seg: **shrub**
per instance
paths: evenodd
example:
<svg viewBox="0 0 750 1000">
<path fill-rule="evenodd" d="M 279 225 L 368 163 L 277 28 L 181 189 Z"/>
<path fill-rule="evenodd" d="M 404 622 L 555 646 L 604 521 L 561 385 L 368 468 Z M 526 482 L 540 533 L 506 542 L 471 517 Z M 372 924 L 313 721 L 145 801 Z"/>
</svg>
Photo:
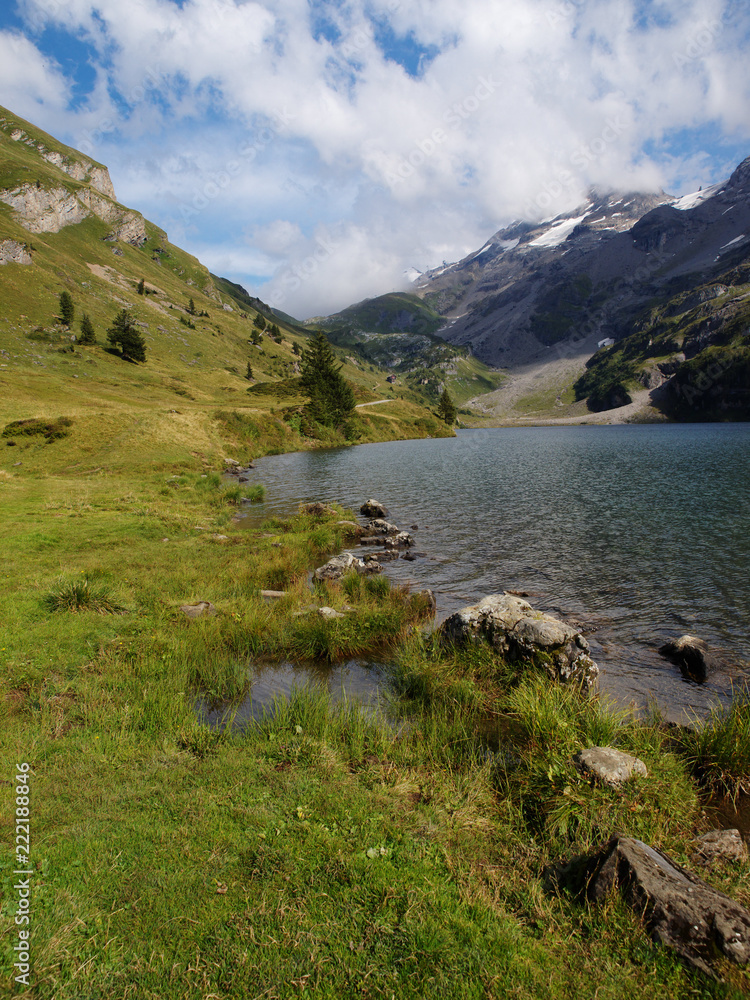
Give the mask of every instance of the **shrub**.
<svg viewBox="0 0 750 1000">
<path fill-rule="evenodd" d="M 65 417 L 60 417 L 54 420 L 45 420 L 41 418 L 33 418 L 14 421 L 6 425 L 2 433 L 2 438 L 8 438 L 22 436 L 42 436 L 46 439 L 47 443 L 68 436 L 69 430 L 73 423 L 72 419 Z"/>
</svg>

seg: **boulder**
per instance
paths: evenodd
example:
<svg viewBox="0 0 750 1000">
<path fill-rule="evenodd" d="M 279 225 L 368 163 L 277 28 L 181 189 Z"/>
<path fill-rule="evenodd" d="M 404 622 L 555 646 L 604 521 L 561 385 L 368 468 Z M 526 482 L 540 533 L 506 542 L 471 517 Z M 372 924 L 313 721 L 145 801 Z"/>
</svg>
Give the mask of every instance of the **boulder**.
<svg viewBox="0 0 750 1000">
<path fill-rule="evenodd" d="M 445 620 L 439 631 L 444 642 L 458 646 L 474 643 L 487 642 L 502 655 L 544 664 L 551 678 L 562 681 L 575 680 L 587 688 L 594 684 L 599 673 L 599 668 L 589 655 L 587 641 L 578 629 L 550 615 L 535 610 L 523 599 L 505 593 L 486 597 L 478 604 L 461 609 Z"/>
<path fill-rule="evenodd" d="M 362 575 L 382 572 L 382 567 L 375 561 L 366 563 L 362 560 L 355 557 L 348 551 L 331 558 L 325 565 L 316 569 L 313 576 L 316 581 L 336 581 L 352 570 Z"/>
<path fill-rule="evenodd" d="M 726 830 L 713 830 L 699 837 L 697 843 L 697 848 L 692 857 L 695 862 L 709 866 L 716 861 L 744 861 L 747 857 L 747 848 L 738 829 L 728 829 Z"/>
<path fill-rule="evenodd" d="M 661 655 L 669 658 L 678 664 L 684 676 L 699 683 L 705 682 L 709 673 L 721 667 L 720 661 L 713 655 L 704 641 L 694 636 L 684 635 L 678 639 L 669 641 L 660 647 L 659 651 Z"/>
<path fill-rule="evenodd" d="M 638 840 L 624 837 L 616 837 L 590 861 L 586 891 L 593 902 L 602 902 L 614 888 L 619 889 L 635 912 L 640 915 L 654 938 L 674 950 L 689 964 L 712 976 L 712 963 L 718 951 L 735 963 L 745 965 L 750 959 L 750 912 L 737 903 L 673 861 L 668 856 Z"/>
<path fill-rule="evenodd" d="M 368 530 L 371 535 L 378 535 L 382 536 L 393 535 L 398 535 L 401 529 L 397 526 L 381 518 L 377 518 L 372 520 L 368 526 Z"/>
<path fill-rule="evenodd" d="M 384 544 L 385 548 L 390 549 L 395 549 L 414 546 L 415 542 L 413 536 L 408 532 L 404 531 L 400 531 L 394 536 L 386 537 Z"/>
<path fill-rule="evenodd" d="M 574 764 L 584 776 L 594 778 L 612 787 L 619 787 L 636 775 L 646 777 L 648 772 L 644 763 L 634 756 L 610 747 L 592 747 L 580 751 L 573 759 Z"/>
<path fill-rule="evenodd" d="M 180 610 L 189 618 L 198 618 L 204 616 L 212 616 L 216 614 L 217 610 L 211 602 L 205 601 L 201 601 L 191 605 L 184 605 L 180 606 Z"/>
<path fill-rule="evenodd" d="M 385 518 L 388 514 L 388 509 L 382 504 L 374 499 L 370 499 L 363 504 L 360 509 L 360 513 L 369 518 Z"/>
</svg>

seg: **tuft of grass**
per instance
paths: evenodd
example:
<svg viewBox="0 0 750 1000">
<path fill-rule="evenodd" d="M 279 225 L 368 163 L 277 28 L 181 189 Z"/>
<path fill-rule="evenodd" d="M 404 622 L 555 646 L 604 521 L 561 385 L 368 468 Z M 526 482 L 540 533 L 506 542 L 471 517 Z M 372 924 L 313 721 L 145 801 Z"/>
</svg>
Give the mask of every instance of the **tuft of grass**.
<svg viewBox="0 0 750 1000">
<path fill-rule="evenodd" d="M 103 586 L 93 586 L 87 576 L 79 579 L 67 580 L 62 580 L 44 597 L 43 602 L 49 612 L 72 612 L 91 611 L 101 614 L 123 614 L 127 612 L 126 608 L 115 601 Z"/>
<path fill-rule="evenodd" d="M 677 747 L 698 779 L 714 793 L 728 795 L 735 801 L 739 794 L 750 792 L 750 691 L 746 686 L 733 699 L 727 708 L 714 707 L 706 720 L 696 721 L 694 728 L 682 728 L 676 738 Z"/>
<path fill-rule="evenodd" d="M 245 491 L 245 495 L 248 500 L 253 503 L 257 503 L 262 502 L 265 498 L 265 487 L 261 484 L 255 484 Z"/>
</svg>

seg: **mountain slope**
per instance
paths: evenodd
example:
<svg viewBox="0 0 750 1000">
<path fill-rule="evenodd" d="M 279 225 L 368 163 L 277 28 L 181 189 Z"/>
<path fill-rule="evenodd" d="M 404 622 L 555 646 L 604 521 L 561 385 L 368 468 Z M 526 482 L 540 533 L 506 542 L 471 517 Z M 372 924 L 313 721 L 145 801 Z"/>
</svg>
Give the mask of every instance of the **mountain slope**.
<svg viewBox="0 0 750 1000">
<path fill-rule="evenodd" d="M 679 296 L 702 295 L 703 319 L 707 318 L 705 302 L 713 284 L 724 285 L 720 307 L 711 312 L 712 336 L 704 339 L 702 350 L 721 338 L 729 354 L 743 346 L 736 336 L 717 332 L 738 310 L 726 307 L 747 295 L 744 271 L 727 278 L 727 269 L 741 267 L 750 260 L 750 158 L 739 165 L 727 182 L 679 199 L 658 195 L 591 195 L 587 203 L 571 213 L 539 224 L 516 223 L 494 235 L 483 248 L 456 264 L 444 266 L 417 278 L 413 288 L 426 304 L 447 317 L 439 334 L 450 342 L 468 346 L 481 360 L 509 368 L 508 387 L 483 402 L 483 409 L 505 416 L 523 416 L 528 406 L 518 407 L 520 386 L 543 389 L 541 411 L 567 404 L 566 416 L 576 415 L 571 386 L 601 342 L 609 338 L 618 342 L 662 320 L 665 312 L 680 310 Z M 586 376 L 576 382 L 575 397 L 590 398 L 590 409 L 600 410 L 624 406 L 632 389 L 643 389 L 649 353 L 633 354 L 651 335 L 630 341 L 628 366 L 617 372 L 622 352 L 613 348 L 606 366 L 595 357 Z M 653 401 L 672 416 L 684 419 L 690 404 L 666 406 L 670 394 L 666 389 Z M 745 410 L 716 398 L 714 412 L 733 416 Z M 685 332 L 676 331 L 675 343 L 681 344 Z"/>
<path fill-rule="evenodd" d="M 278 449 L 305 446 L 298 414 L 304 401 L 298 382 L 299 352 L 308 339 L 305 330 L 279 319 L 237 285 L 212 276 L 201 262 L 169 242 L 166 234 L 135 211 L 118 203 L 106 167 L 63 145 L 5 109 L 0 110 L 0 419 L 7 421 L 49 415 L 73 417 L 82 440 L 87 437 L 97 456 L 106 452 L 106 434 L 97 435 L 95 426 L 112 427 L 104 412 L 114 410 L 123 415 L 120 429 L 147 423 L 155 454 L 168 452 L 178 423 L 182 455 L 215 452 L 224 425 L 214 415 L 228 407 L 260 415 Z M 395 393 L 393 405 L 360 411 L 356 433 L 377 439 L 445 432 L 445 428 L 424 408 L 424 395 Z M 106 330 L 123 307 L 130 310 L 146 343 L 146 364 L 129 364 L 107 345 Z M 358 401 L 365 402 L 390 395 L 385 371 L 365 372 L 362 363 L 345 362 L 344 375 L 354 386 Z M 259 314 L 278 324 L 280 336 L 263 335 L 260 344 L 251 343 Z M 83 313 L 91 317 L 98 344 L 88 347 L 78 342 Z M 77 315 L 69 328 L 60 321 L 60 293 L 71 295 Z"/>
</svg>

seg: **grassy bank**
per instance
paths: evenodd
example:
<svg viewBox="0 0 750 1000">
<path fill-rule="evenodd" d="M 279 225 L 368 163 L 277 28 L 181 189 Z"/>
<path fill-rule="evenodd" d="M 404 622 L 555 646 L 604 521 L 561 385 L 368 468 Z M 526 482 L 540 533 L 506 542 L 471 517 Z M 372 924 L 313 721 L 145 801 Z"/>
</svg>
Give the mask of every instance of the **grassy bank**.
<svg viewBox="0 0 750 1000">
<path fill-rule="evenodd" d="M 705 827 L 698 782 L 700 767 L 659 723 L 637 724 L 568 689 L 551 689 L 486 651 L 443 651 L 420 633 L 424 602 L 378 578 L 349 580 L 310 592 L 307 571 L 351 541 L 339 522 L 351 512 L 299 516 L 238 532 L 231 523 L 243 490 L 218 474 L 224 455 L 242 458 L 296 443 L 285 423 L 233 411 L 139 415 L 136 407 L 104 422 L 76 414 L 49 444 L 43 432 L 17 436 L 0 478 L 3 588 L 0 594 L 2 810 L 1 977 L 10 989 L 17 932 L 11 801 L 18 763 L 31 767 L 32 975 L 26 998 L 391 997 L 636 997 L 648 989 L 666 997 L 733 997 L 748 989 L 746 973 L 721 965 L 726 982 L 708 981 L 650 942 L 638 919 L 614 896 L 600 909 L 591 908 L 581 896 L 580 858 L 617 830 L 645 839 L 689 865 L 696 833 Z M 313 692 L 298 692 L 261 723 L 242 732 L 215 733 L 199 723 L 194 709 L 198 698 L 235 703 L 246 693 L 248 663 L 262 658 L 331 659 L 372 652 L 393 663 L 394 701 L 377 717 Z M 570 764 L 575 750 L 605 741 L 639 755 L 650 770 L 623 793 L 588 785 Z M 737 862 L 716 865 L 709 881 L 740 901 L 750 902 L 750 868 Z M 192 620 L 179 608 L 200 601 L 212 602 L 216 615 Z M 334 607 L 345 617 L 323 621 L 316 608 Z M 285 590 L 287 597 L 268 603 L 262 589 Z"/>
</svg>

